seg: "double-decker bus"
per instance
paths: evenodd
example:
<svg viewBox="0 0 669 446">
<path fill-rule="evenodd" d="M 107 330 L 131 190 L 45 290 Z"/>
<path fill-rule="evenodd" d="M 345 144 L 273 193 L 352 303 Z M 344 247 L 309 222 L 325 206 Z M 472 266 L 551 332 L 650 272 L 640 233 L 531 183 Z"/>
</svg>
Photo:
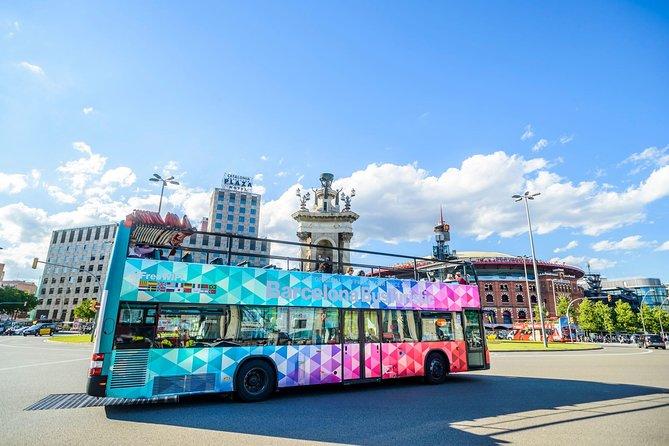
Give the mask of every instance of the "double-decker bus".
<svg viewBox="0 0 669 446">
<path fill-rule="evenodd" d="M 485 345 L 478 288 L 475 284 L 444 283 L 433 277 L 425 280 L 415 268 L 413 279 L 389 277 L 390 267 L 381 268 L 359 263 L 335 264 L 330 273 L 312 271 L 304 266 L 308 259 L 256 253 L 287 264 L 284 270 L 270 264 L 262 268 L 230 264 L 234 238 L 253 239 L 245 236 L 195 231 L 185 219 L 181 222 L 173 216 L 164 220 L 158 214 L 138 210 L 119 224 L 96 327 L 96 337 L 87 386 L 88 395 L 127 398 L 151 398 L 215 392 L 234 392 L 242 401 L 260 401 L 283 387 L 323 384 L 344 384 L 419 376 L 432 385 L 444 382 L 450 373 L 489 368 L 489 355 Z M 197 234 L 225 239 L 225 243 L 185 248 L 182 241 Z M 361 269 L 360 275 L 339 274 L 350 266 Z M 270 240 L 273 248 L 282 243 L 297 248 L 305 244 Z M 391 255 L 349 249 L 350 254 L 381 255 Z M 402 256 L 394 261 L 413 261 L 415 266 L 417 258 Z M 460 268 L 457 262 L 444 267 Z"/>
</svg>

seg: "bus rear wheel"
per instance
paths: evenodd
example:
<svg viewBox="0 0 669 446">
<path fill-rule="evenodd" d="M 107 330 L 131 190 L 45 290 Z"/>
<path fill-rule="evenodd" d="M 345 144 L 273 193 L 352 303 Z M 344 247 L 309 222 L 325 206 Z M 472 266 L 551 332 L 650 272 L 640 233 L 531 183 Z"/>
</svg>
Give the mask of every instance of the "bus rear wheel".
<svg viewBox="0 0 669 446">
<path fill-rule="evenodd" d="M 435 352 L 428 354 L 425 366 L 425 382 L 429 384 L 440 384 L 446 381 L 448 373 L 448 362 L 443 355 Z"/>
<path fill-rule="evenodd" d="M 276 376 L 273 368 L 267 361 L 255 359 L 252 359 L 242 364 L 237 373 L 235 381 L 235 385 L 236 393 L 240 400 L 247 402 L 260 401 L 269 397 L 275 389 L 276 383 Z"/>
</svg>

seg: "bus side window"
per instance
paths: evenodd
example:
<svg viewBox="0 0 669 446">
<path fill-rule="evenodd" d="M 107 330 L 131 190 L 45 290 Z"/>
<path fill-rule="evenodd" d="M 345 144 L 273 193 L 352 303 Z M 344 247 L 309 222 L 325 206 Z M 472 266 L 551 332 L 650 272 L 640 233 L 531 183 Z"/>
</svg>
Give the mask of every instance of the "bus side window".
<svg viewBox="0 0 669 446">
<path fill-rule="evenodd" d="M 156 320 L 155 316 L 156 312 L 156 306 L 129 304 L 122 302 L 119 310 L 119 314 L 114 335 L 114 348 L 119 349 L 139 349 L 150 348 L 153 344 L 153 339 L 155 334 Z"/>
<path fill-rule="evenodd" d="M 457 340 L 464 340 L 463 322 L 462 313 L 458 312 L 453 312 L 453 318 L 454 324 L 453 324 L 455 336 L 456 341 Z"/>
</svg>

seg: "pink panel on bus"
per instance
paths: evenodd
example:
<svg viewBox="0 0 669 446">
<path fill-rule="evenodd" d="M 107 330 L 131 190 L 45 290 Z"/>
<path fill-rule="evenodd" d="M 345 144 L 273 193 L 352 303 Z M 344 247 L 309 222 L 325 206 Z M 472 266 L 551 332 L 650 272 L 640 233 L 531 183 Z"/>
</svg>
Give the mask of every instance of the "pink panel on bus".
<svg viewBox="0 0 669 446">
<path fill-rule="evenodd" d="M 421 342 L 387 343 L 382 344 L 382 367 L 383 372 L 382 376 L 384 379 L 413 376 L 423 376 L 425 360 L 428 352 L 436 349 L 444 352 L 449 360 L 451 372 L 459 372 L 467 370 L 465 341 L 449 341 L 447 342 Z"/>
<path fill-rule="evenodd" d="M 344 347 L 343 375 L 343 379 L 348 380 L 361 378 L 360 359 L 360 344 L 345 344 Z"/>
<path fill-rule="evenodd" d="M 365 378 L 377 378 L 381 377 L 381 343 L 375 343 L 373 344 L 365 344 Z"/>
</svg>

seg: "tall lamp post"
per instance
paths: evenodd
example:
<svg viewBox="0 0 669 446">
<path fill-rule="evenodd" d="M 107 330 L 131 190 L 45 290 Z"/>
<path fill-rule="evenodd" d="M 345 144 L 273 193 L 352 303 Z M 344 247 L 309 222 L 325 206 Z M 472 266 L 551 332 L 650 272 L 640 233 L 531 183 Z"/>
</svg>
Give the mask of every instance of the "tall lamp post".
<svg viewBox="0 0 669 446">
<path fill-rule="evenodd" d="M 534 319 L 531 299 L 529 287 L 529 282 L 526 263 L 527 257 L 525 256 L 521 256 L 523 260 L 526 287 L 526 291 L 528 302 L 529 311 L 531 323 L 532 337 L 533 340 L 536 341 L 536 331 L 534 325 Z"/>
<path fill-rule="evenodd" d="M 36 269 L 38 264 L 40 263 L 45 265 L 56 266 L 78 271 L 78 272 L 87 274 L 93 278 L 98 285 L 98 303 L 101 304 L 103 291 L 102 286 L 99 280 L 96 275 L 91 272 L 87 271 L 82 268 L 78 268 L 68 265 L 66 265 L 39 260 L 39 258 L 34 258 L 32 264 L 32 269 Z M 91 341 L 92 343 L 95 331 L 95 326 L 97 325 L 98 311 L 96 311 L 95 318 L 93 324 L 93 328 L 91 331 Z"/>
<path fill-rule="evenodd" d="M 539 193 L 529 194 L 531 193 L 527 191 L 522 195 L 513 195 L 512 198 L 517 202 L 523 201 L 525 206 L 528 226 L 528 231 L 531 249 L 535 282 L 537 294 L 542 337 L 543 343 L 545 348 L 548 348 L 543 315 L 541 291 L 540 287 L 538 270 L 535 251 L 529 208 L 528 201 L 541 194 Z"/>
<path fill-rule="evenodd" d="M 174 176 L 170 176 L 169 178 L 164 179 L 158 174 L 154 172 L 153 177 L 149 178 L 149 181 L 156 182 L 162 182 L 160 197 L 158 213 L 160 214 L 161 211 L 164 189 L 167 184 L 179 185 L 179 182 L 174 180 Z"/>
<path fill-rule="evenodd" d="M 566 312 L 567 320 L 568 323 L 569 337 L 570 342 L 573 342 L 571 327 L 571 324 L 569 315 L 569 311 L 571 306 L 574 302 L 586 299 L 585 297 L 583 298 L 577 298 L 569 302 Z"/>
</svg>

